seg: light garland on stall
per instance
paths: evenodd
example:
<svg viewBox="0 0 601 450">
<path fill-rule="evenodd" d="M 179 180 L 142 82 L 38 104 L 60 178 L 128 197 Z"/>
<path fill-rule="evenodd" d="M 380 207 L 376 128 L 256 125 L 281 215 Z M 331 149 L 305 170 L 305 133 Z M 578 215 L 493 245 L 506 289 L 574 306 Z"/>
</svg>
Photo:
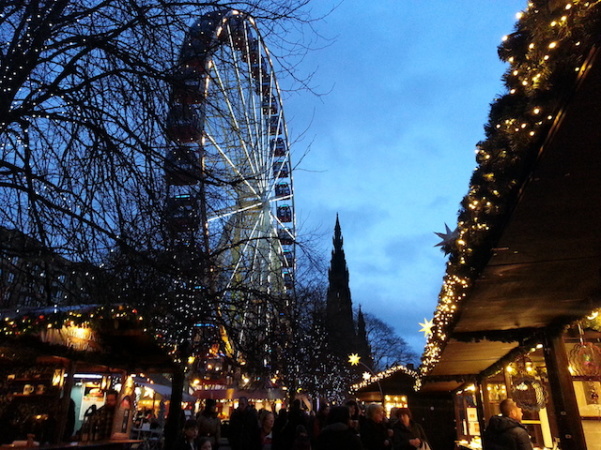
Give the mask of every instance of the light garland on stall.
<svg viewBox="0 0 601 450">
<path fill-rule="evenodd" d="M 97 329 L 101 323 L 107 320 L 119 320 L 128 322 L 137 326 L 144 321 L 144 317 L 140 315 L 137 309 L 121 305 L 119 306 L 106 307 L 95 305 L 90 305 L 85 307 L 71 310 L 61 310 L 57 308 L 48 312 L 44 311 L 40 312 L 33 311 L 29 312 L 17 312 L 13 315 L 7 315 L 0 322 L 0 336 L 12 338 L 17 338 L 24 335 L 33 335 L 48 329 L 61 329 L 65 327 L 73 327 Z"/>
<path fill-rule="evenodd" d="M 473 174 L 468 193 L 464 198 L 458 220 L 456 240 L 446 249 L 450 255 L 434 318 L 434 323 L 422 357 L 421 374 L 426 376 L 439 360 L 450 331 L 458 315 L 463 300 L 469 293 L 474 281 L 489 259 L 507 213 L 549 128 L 558 117 L 561 102 L 578 77 L 586 70 L 585 59 L 598 40 L 601 33 L 601 6 L 599 0 L 591 1 L 568 0 L 562 3 L 539 0 L 529 2 L 526 10 L 518 14 L 515 32 L 505 37 L 499 48 L 499 57 L 510 65 L 503 78 L 508 93 L 492 102 L 488 123 L 485 127 L 486 139 L 477 145 L 476 158 L 478 165 Z"/>
<path fill-rule="evenodd" d="M 373 383 L 376 383 L 382 380 L 391 376 L 396 373 L 401 372 L 406 374 L 416 379 L 417 379 L 419 375 L 417 371 L 410 369 L 403 365 L 397 365 L 376 374 L 367 379 L 365 379 L 361 382 L 351 386 L 351 391 L 355 392 L 356 391 L 365 387 Z"/>
</svg>

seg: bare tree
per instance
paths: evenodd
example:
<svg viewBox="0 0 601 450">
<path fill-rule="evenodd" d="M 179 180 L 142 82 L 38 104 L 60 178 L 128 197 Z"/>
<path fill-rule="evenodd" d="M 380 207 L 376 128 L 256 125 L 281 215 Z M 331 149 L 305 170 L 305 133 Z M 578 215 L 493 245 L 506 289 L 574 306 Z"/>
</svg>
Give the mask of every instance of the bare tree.
<svg viewBox="0 0 601 450">
<path fill-rule="evenodd" d="M 418 355 L 414 353 L 404 339 L 398 335 L 394 329 L 383 321 L 372 314 L 364 313 L 367 334 L 372 353 L 372 357 L 374 362 L 374 369 L 376 372 L 381 371 L 398 364 L 404 364 L 415 363 L 418 359 Z"/>
<path fill-rule="evenodd" d="M 173 112 L 173 93 L 181 82 L 182 43 L 190 41 L 190 26 L 200 14 L 237 7 L 265 24 L 266 38 L 286 32 L 286 23 L 302 23 L 306 18 L 302 8 L 309 0 L 190 1 L 136 0 L 18 0 L 5 0 L 0 18 L 0 203 L 0 227 L 18 230 L 38 242 L 49 253 L 98 267 L 107 277 L 122 278 L 116 298 L 134 300 L 126 274 L 145 280 L 158 274 L 176 283 L 158 283 L 169 292 L 147 292 L 143 297 L 146 308 L 158 318 L 156 325 L 174 350 L 174 357 L 184 365 L 194 325 L 200 318 L 214 318 L 216 327 L 229 327 L 229 337 L 240 342 L 258 342 L 243 337 L 251 332 L 266 342 L 269 338 L 258 327 L 243 329 L 252 323 L 244 312 L 252 295 L 253 305 L 282 304 L 276 291 L 255 290 L 243 275 L 223 289 L 210 289 L 212 277 L 229 275 L 215 270 L 224 260 L 221 254 L 226 248 L 239 248 L 251 240 L 246 236 L 229 236 L 216 255 L 205 252 L 202 237 L 186 239 L 189 252 L 173 251 L 182 235 L 174 236 L 165 213 L 169 203 L 171 185 L 165 181 L 166 154 L 174 139 L 169 139 L 167 116 Z M 226 185 L 237 190 L 236 180 L 224 180 L 219 172 L 203 172 L 195 181 L 206 189 L 206 198 L 218 202 L 218 190 L 209 187 Z M 56 304 L 49 292 L 40 306 Z M 85 296 L 74 296 L 67 301 L 78 304 Z M 267 309 L 258 309 L 256 317 Z"/>
</svg>

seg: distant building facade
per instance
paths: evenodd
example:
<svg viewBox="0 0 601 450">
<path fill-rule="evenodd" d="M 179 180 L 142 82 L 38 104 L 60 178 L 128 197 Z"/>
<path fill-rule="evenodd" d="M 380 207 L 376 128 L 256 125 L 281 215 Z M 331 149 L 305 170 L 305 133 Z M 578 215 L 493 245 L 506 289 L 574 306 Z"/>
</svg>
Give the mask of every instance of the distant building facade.
<svg viewBox="0 0 601 450">
<path fill-rule="evenodd" d="M 64 258 L 46 248 L 36 240 L 17 230 L 0 227 L 0 309 L 37 308 L 52 306 L 62 306 L 85 303 L 83 284 L 85 283 L 86 271 L 81 263 L 75 263 Z"/>
</svg>

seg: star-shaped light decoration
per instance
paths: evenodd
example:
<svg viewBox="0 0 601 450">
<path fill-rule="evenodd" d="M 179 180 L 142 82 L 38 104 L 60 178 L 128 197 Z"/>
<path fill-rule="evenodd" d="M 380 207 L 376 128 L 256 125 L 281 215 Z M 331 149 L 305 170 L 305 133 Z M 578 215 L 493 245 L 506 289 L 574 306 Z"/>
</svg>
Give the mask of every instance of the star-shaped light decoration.
<svg viewBox="0 0 601 450">
<path fill-rule="evenodd" d="M 419 323 L 420 327 L 421 325 L 422 327 L 419 331 L 424 333 L 424 335 L 426 338 L 430 335 L 432 334 L 432 328 L 434 325 L 433 321 L 425 318 L 423 323 Z"/>
<path fill-rule="evenodd" d="M 362 375 L 362 377 L 365 381 L 370 380 L 372 375 L 368 372 L 364 372 Z"/>
<path fill-rule="evenodd" d="M 354 353 L 354 354 L 349 355 L 349 359 L 348 362 L 352 365 L 354 366 L 359 364 L 360 360 L 360 356 L 358 354 Z"/>
<path fill-rule="evenodd" d="M 457 227 L 452 232 L 451 230 L 445 222 L 445 233 L 438 232 L 434 232 L 440 239 L 441 237 L 441 242 L 435 244 L 435 247 L 440 246 L 445 255 L 450 253 L 453 245 L 457 239 L 459 235 L 459 231 Z"/>
</svg>

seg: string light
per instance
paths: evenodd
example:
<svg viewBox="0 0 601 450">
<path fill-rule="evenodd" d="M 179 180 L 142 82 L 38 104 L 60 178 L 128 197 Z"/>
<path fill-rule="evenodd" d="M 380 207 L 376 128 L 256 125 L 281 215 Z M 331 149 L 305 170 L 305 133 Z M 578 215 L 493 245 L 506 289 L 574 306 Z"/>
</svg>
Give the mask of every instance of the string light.
<svg viewBox="0 0 601 450">
<path fill-rule="evenodd" d="M 458 223 L 459 236 L 450 257 L 434 316 L 434 324 L 422 357 L 421 375 L 427 375 L 439 359 L 463 299 L 468 295 L 473 280 L 482 268 L 481 255 L 490 251 L 491 241 L 487 240 L 502 222 L 496 219 L 497 215 L 506 208 L 505 204 L 521 181 L 518 176 L 511 176 L 512 164 L 538 148 L 542 134 L 533 129 L 544 131 L 555 119 L 558 101 L 566 87 L 550 81 L 555 76 L 569 73 L 581 74 L 583 62 L 597 35 L 594 25 L 600 12 L 590 6 L 600 5 L 598 0 L 589 2 L 569 2 L 561 10 L 535 9 L 530 2 L 526 10 L 517 14 L 517 33 L 504 36 L 499 48 L 502 59 L 510 64 L 505 80 L 507 95 L 495 101 L 491 110 L 491 121 L 487 133 L 487 140 L 478 145 L 477 156 L 479 164 L 473 174 L 481 182 L 472 184 L 464 200 Z M 493 117 L 494 105 L 501 104 L 499 117 Z M 508 98 L 516 98 L 519 102 L 507 103 Z M 508 180 L 501 186 L 498 180 Z M 573 67 L 575 58 L 579 62 Z M 521 101 L 526 106 L 519 107 Z M 532 116 L 540 116 L 535 121 Z M 543 111 L 548 112 L 541 118 Z"/>
</svg>

